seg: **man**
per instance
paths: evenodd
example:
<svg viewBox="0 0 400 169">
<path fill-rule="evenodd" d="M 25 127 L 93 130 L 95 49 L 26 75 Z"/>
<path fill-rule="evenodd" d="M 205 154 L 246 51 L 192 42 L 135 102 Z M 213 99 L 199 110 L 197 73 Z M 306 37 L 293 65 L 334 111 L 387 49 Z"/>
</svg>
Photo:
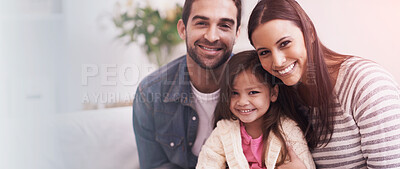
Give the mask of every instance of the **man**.
<svg viewBox="0 0 400 169">
<path fill-rule="evenodd" d="M 144 79 L 138 87 L 133 105 L 133 123 L 139 156 L 140 165 L 142 169 L 153 168 L 195 168 L 197 161 L 197 157 L 203 144 L 213 129 L 213 114 L 219 95 L 218 81 L 224 65 L 231 55 L 233 46 L 239 34 L 239 28 L 241 17 L 241 0 L 186 0 L 183 9 L 182 19 L 178 22 L 177 27 L 180 37 L 186 41 L 187 54 L 169 63 Z"/>
</svg>

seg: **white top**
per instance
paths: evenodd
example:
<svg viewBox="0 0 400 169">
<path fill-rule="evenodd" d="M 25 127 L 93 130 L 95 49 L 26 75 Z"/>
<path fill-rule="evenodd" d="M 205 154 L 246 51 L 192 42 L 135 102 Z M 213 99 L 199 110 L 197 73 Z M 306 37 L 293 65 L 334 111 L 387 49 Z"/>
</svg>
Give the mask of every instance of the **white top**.
<svg viewBox="0 0 400 169">
<path fill-rule="evenodd" d="M 192 149 L 192 153 L 197 156 L 199 155 L 201 148 L 211 133 L 213 129 L 213 117 L 215 108 L 219 98 L 219 89 L 216 91 L 212 93 L 203 93 L 199 91 L 195 88 L 191 82 L 190 81 L 191 86 L 194 96 L 194 102 L 195 108 L 199 118 L 199 125 L 198 127 L 196 139 L 193 145 Z"/>
<path fill-rule="evenodd" d="M 336 97 L 334 111 L 334 131 L 330 142 L 325 148 L 317 148 L 311 152 L 318 168 L 400 168 L 400 90 L 399 86 L 394 80 L 392 76 L 376 63 L 359 57 L 353 57 L 342 63 L 335 87 Z"/>
</svg>

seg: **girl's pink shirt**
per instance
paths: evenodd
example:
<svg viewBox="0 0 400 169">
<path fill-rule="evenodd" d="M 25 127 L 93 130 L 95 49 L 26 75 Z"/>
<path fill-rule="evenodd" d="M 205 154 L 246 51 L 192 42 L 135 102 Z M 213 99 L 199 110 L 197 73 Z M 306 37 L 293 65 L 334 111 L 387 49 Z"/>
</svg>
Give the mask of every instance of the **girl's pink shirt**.
<svg viewBox="0 0 400 169">
<path fill-rule="evenodd" d="M 262 154 L 263 144 L 262 135 L 259 137 L 255 139 L 254 139 L 246 132 L 245 127 L 242 122 L 241 124 L 240 122 L 240 129 L 241 133 L 242 143 L 243 152 L 249 164 L 250 169 L 266 169 L 266 167 L 262 165 Z"/>
</svg>

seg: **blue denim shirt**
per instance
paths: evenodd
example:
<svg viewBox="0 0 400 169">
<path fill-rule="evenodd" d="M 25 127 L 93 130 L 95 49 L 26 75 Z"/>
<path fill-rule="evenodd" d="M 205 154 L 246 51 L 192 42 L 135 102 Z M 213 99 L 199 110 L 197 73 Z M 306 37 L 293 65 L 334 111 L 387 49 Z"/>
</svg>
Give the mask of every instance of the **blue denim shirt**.
<svg viewBox="0 0 400 169">
<path fill-rule="evenodd" d="M 140 165 L 141 169 L 154 168 L 195 168 L 197 161 L 197 157 L 192 153 L 191 149 L 195 140 L 198 126 L 198 116 L 192 103 L 192 94 L 186 60 L 186 55 L 175 60 L 148 76 L 139 84 L 133 104 L 133 123 L 139 157 Z"/>
</svg>

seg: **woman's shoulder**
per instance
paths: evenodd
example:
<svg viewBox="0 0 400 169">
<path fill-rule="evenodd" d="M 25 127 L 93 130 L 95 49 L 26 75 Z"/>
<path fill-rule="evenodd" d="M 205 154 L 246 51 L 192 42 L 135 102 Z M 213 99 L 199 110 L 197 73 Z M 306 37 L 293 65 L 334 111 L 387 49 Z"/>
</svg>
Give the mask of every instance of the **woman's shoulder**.
<svg viewBox="0 0 400 169">
<path fill-rule="evenodd" d="M 355 56 L 351 56 L 353 57 L 350 57 L 342 63 L 341 68 L 340 66 L 340 71 L 339 75 L 342 76 L 351 75 L 349 74 L 356 75 L 360 75 L 360 73 L 365 72 L 372 69 L 377 70 L 384 70 L 380 65 L 373 61 L 363 58 Z"/>
<path fill-rule="evenodd" d="M 395 86 L 398 86 L 397 82 L 394 79 L 392 75 L 388 72 L 381 66 L 375 62 L 370 60 L 359 57 L 352 56 L 348 59 L 342 64 L 340 68 L 336 86 L 335 87 L 338 93 L 344 92 L 344 90 L 352 88 L 359 88 L 368 84 L 368 86 L 379 85 L 383 84 Z"/>
<path fill-rule="evenodd" d="M 344 79 L 349 80 L 346 78 L 353 78 L 363 76 L 372 76 L 383 75 L 381 74 L 391 77 L 389 78 L 393 78 L 390 73 L 387 72 L 382 66 L 375 62 L 367 59 L 355 56 L 348 58 L 347 60 L 343 62 L 340 68 L 339 76 L 340 76 Z"/>
</svg>

